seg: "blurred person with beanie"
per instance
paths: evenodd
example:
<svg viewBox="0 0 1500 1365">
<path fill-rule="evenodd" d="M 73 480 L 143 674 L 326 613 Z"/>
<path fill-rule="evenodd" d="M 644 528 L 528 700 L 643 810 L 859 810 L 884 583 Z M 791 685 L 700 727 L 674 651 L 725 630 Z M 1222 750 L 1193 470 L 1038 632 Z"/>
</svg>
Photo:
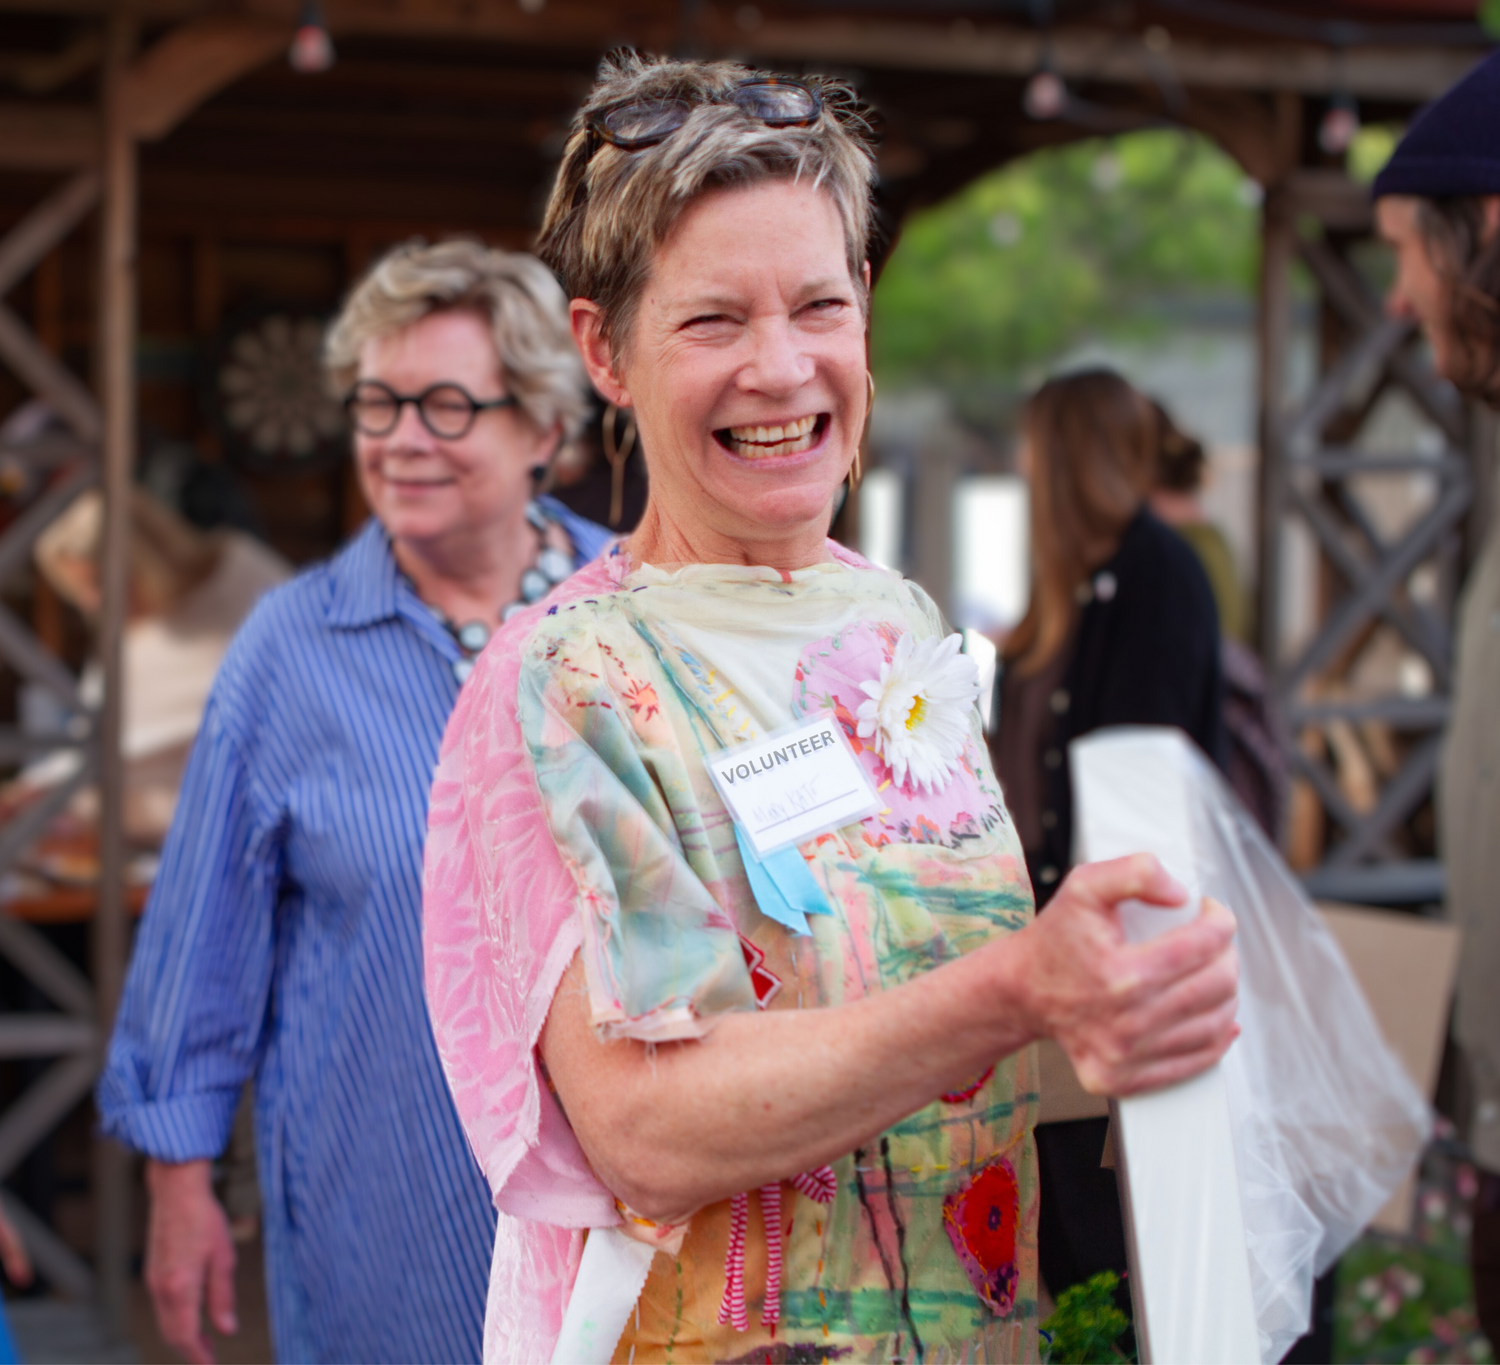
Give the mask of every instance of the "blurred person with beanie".
<svg viewBox="0 0 1500 1365">
<path fill-rule="evenodd" d="M 1468 1141 L 1481 1172 L 1470 1247 L 1479 1322 L 1493 1343 L 1500 1343 L 1500 995 L 1493 986 L 1500 969 L 1500 916 L 1494 887 L 1500 883 L 1500 622 L 1500 544 L 1492 523 L 1461 598 L 1456 645 L 1454 700 L 1438 794 L 1439 838 L 1445 865 L 1449 914 L 1464 934 L 1455 1023 L 1471 1089 Z M 1387 299 L 1388 312 L 1419 324 L 1431 346 L 1436 369 L 1466 395 L 1500 409 L 1500 53 L 1494 53 L 1417 117 L 1374 184 L 1378 227 L 1396 254 L 1396 274 Z"/>
</svg>

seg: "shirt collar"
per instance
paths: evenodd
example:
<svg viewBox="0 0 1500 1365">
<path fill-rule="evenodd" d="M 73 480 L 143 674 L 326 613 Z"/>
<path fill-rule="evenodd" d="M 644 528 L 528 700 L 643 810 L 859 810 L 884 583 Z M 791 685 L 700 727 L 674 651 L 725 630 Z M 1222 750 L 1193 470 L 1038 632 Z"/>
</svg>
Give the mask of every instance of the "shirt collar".
<svg viewBox="0 0 1500 1365">
<path fill-rule="evenodd" d="M 333 590 L 327 613 L 328 624 L 338 627 L 359 628 L 392 619 L 400 614 L 398 605 L 399 573 L 388 535 L 380 521 L 372 516 L 346 547 L 334 558 L 329 567 Z"/>
</svg>

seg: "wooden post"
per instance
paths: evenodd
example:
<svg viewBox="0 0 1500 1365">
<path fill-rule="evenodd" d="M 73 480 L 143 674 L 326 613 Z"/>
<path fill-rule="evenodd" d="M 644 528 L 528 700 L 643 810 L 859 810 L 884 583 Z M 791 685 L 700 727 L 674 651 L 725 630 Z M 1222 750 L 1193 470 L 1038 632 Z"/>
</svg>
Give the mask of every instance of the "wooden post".
<svg viewBox="0 0 1500 1365">
<path fill-rule="evenodd" d="M 1303 117 L 1302 98 L 1290 89 L 1279 89 L 1273 99 L 1266 158 L 1270 178 L 1265 184 L 1258 325 L 1258 432 L 1260 451 L 1257 532 L 1256 640 L 1268 674 L 1274 679 L 1280 664 L 1282 520 L 1286 471 L 1281 429 L 1286 403 L 1286 374 L 1292 335 L 1291 266 L 1295 256 L 1295 215 L 1291 204 L 1290 181 L 1300 162 Z"/>
<path fill-rule="evenodd" d="M 101 568 L 102 610 L 97 646 L 105 680 L 105 695 L 99 723 L 99 768 L 101 793 L 99 897 L 94 928 L 93 961 L 101 1035 L 107 1045 L 121 989 L 127 949 L 124 886 L 122 711 L 122 641 L 128 606 L 129 507 L 134 463 L 137 191 L 136 148 L 123 100 L 125 77 L 136 43 L 135 17 L 121 7 L 111 16 L 102 95 L 104 189 L 100 238 L 98 368 L 103 414 L 102 461 L 105 512 Z M 130 1216 L 129 1155 L 116 1143 L 100 1138 L 95 1157 L 96 1251 L 102 1325 L 112 1337 L 125 1335 Z"/>
<path fill-rule="evenodd" d="M 1258 327 L 1258 418 L 1260 453 L 1258 512 L 1257 639 L 1268 673 L 1274 676 L 1280 665 L 1282 522 L 1286 472 L 1281 428 L 1285 409 L 1286 372 L 1292 331 L 1291 267 L 1295 249 L 1295 228 L 1284 184 L 1268 187 L 1263 207 L 1262 256 Z"/>
</svg>

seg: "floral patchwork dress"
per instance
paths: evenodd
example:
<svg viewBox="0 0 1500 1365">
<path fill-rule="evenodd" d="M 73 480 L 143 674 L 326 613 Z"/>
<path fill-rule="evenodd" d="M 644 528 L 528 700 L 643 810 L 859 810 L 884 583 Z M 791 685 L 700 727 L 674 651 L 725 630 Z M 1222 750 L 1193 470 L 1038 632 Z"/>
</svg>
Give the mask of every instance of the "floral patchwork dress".
<svg viewBox="0 0 1500 1365">
<path fill-rule="evenodd" d="M 425 918 L 428 993 L 438 1045 L 462 1120 L 501 1210 L 486 1327 L 486 1360 L 549 1360 L 587 1229 L 618 1224 L 621 1210 L 594 1177 L 537 1065 L 536 1042 L 563 970 L 581 952 L 594 1024 L 602 1036 L 658 1041 L 701 1037 L 724 1011 L 838 1006 L 905 981 L 1028 923 L 1033 905 L 1024 863 L 971 703 L 958 713 L 949 768 L 938 780 L 873 721 L 886 680 L 924 696 L 918 675 L 946 628 L 921 589 L 829 543 L 830 561 L 790 574 L 758 567 L 633 565 L 622 552 L 598 561 L 506 627 L 482 656 L 452 718 L 433 790 L 427 858 Z M 1033 1360 L 1037 1354 L 1035 1125 L 1038 1081 L 1034 1054 L 1026 1048 L 829 1166 L 698 1211 L 677 1254 L 659 1251 L 616 1360 Z M 835 717 L 884 804 L 879 813 L 798 846 L 830 912 L 811 916 L 805 936 L 762 914 L 748 881 L 732 822 L 707 773 L 705 757 L 820 714 Z M 901 699 L 908 726 L 944 717 Z"/>
</svg>

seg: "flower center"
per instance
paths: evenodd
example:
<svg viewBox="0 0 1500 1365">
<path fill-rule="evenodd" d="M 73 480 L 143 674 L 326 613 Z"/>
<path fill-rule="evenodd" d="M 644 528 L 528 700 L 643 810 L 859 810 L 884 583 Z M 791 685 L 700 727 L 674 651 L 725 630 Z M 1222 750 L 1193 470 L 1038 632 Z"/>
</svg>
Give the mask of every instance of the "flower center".
<svg viewBox="0 0 1500 1365">
<path fill-rule="evenodd" d="M 913 731 L 924 719 L 927 707 L 925 697 L 918 693 L 913 699 L 912 705 L 905 720 L 905 727 L 908 732 Z"/>
</svg>

